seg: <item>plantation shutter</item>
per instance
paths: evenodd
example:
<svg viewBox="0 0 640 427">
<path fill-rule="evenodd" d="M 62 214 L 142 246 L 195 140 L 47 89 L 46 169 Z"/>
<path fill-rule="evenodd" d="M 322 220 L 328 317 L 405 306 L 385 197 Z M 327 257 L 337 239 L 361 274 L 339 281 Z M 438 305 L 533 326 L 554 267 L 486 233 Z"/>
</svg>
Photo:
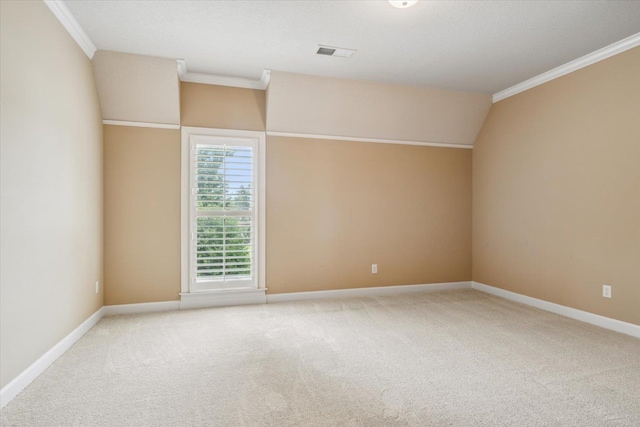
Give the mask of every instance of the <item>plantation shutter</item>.
<svg viewBox="0 0 640 427">
<path fill-rule="evenodd" d="M 257 287 L 255 276 L 255 226 L 256 222 L 255 183 L 255 141 L 242 139 L 237 140 L 214 137 L 198 137 L 192 145 L 192 257 L 192 290 L 251 288 Z"/>
</svg>

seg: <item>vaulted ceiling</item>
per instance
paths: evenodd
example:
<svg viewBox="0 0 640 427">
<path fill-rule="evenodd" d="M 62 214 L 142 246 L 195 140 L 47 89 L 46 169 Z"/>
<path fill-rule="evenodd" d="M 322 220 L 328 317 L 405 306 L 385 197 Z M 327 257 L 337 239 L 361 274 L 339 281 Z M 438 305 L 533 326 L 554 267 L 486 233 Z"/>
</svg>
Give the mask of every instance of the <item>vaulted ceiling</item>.
<svg viewBox="0 0 640 427">
<path fill-rule="evenodd" d="M 259 79 L 263 70 L 268 69 L 315 75 L 494 93 L 636 33 L 640 32 L 640 1 L 423 1 L 408 9 L 396 9 L 386 1 L 101 1 L 66 1 L 67 5 L 98 49 L 166 57 L 186 60 L 189 71 L 254 79 Z M 317 44 L 358 49 L 351 60 L 315 55 Z"/>
</svg>

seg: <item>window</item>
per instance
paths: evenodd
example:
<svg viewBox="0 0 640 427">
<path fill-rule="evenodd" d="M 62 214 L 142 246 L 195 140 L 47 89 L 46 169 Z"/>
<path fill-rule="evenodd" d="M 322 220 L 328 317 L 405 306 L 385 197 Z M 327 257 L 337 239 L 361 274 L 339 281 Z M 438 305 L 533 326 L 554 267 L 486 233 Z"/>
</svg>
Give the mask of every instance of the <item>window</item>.
<svg viewBox="0 0 640 427">
<path fill-rule="evenodd" d="M 262 196 L 264 185 L 261 176 L 264 172 L 264 133 L 194 128 L 183 128 L 183 277 L 182 292 L 187 293 L 221 290 L 246 290 L 264 287 L 263 231 L 264 205 Z"/>
</svg>

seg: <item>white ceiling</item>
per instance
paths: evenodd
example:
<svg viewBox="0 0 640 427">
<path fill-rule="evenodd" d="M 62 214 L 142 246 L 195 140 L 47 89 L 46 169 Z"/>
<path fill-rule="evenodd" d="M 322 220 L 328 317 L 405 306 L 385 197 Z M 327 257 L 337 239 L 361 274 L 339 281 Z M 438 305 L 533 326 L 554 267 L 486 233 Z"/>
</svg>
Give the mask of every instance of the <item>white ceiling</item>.
<svg viewBox="0 0 640 427">
<path fill-rule="evenodd" d="M 422 1 L 408 9 L 396 9 L 385 0 L 367 1 L 101 1 L 65 1 L 79 23 L 99 49 L 184 59 L 190 72 L 259 79 L 264 69 L 268 69 L 324 76 L 495 93 L 636 33 L 640 32 L 640 1 Z M 349 60 L 315 55 L 316 44 L 358 49 L 356 55 Z"/>
</svg>

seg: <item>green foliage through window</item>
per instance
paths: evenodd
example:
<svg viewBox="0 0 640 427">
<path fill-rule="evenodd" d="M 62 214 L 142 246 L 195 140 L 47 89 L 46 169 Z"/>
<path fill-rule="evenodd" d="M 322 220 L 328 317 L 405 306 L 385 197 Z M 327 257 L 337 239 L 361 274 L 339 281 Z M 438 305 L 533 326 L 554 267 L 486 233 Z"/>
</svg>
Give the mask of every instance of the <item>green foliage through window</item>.
<svg viewBox="0 0 640 427">
<path fill-rule="evenodd" d="M 196 232 L 196 269 L 197 277 L 223 278 L 226 276 L 247 277 L 252 275 L 252 211 L 254 198 L 253 189 L 253 161 L 251 147 L 212 147 L 197 147 L 195 161 L 195 191 L 196 211 L 201 212 L 210 212 L 209 215 L 197 215 Z"/>
</svg>

